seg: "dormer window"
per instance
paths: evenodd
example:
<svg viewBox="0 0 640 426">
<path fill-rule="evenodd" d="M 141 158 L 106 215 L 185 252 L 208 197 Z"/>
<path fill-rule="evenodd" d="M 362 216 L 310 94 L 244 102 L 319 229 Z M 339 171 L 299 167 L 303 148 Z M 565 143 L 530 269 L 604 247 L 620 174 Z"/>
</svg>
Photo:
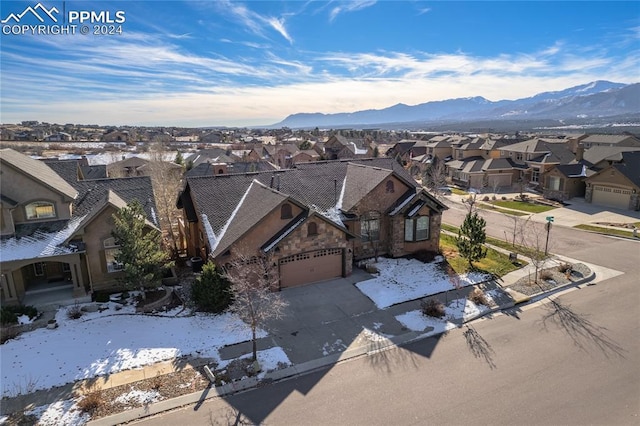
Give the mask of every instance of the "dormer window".
<svg viewBox="0 0 640 426">
<path fill-rule="evenodd" d="M 290 204 L 286 203 L 282 205 L 281 210 L 281 219 L 290 219 L 293 217 L 292 213 L 292 209 Z"/>
<path fill-rule="evenodd" d="M 44 201 L 37 201 L 29 204 L 25 207 L 27 219 L 32 220 L 50 218 L 55 218 L 56 216 L 55 207 L 53 203 Z"/>
<path fill-rule="evenodd" d="M 394 187 L 394 183 L 392 180 L 388 180 L 386 183 L 386 192 L 389 193 L 394 193 L 395 191 Z"/>
</svg>

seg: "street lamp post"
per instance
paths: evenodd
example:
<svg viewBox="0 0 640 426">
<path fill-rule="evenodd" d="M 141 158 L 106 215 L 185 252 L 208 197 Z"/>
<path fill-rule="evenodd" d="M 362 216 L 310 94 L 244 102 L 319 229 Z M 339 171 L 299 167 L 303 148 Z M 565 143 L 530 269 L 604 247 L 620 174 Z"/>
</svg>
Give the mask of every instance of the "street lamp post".
<svg viewBox="0 0 640 426">
<path fill-rule="evenodd" d="M 546 227 L 547 234 L 545 248 L 545 256 L 547 256 L 548 252 L 548 247 L 550 231 L 552 222 L 554 221 L 554 217 L 553 216 L 550 216 L 546 217 L 547 222 L 545 227 Z"/>
</svg>

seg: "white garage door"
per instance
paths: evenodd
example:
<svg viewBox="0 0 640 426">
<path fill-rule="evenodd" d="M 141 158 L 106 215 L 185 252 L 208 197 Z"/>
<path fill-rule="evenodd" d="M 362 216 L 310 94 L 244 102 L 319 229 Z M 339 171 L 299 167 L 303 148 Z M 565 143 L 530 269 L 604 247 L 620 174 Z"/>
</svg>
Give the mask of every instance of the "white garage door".
<svg viewBox="0 0 640 426">
<path fill-rule="evenodd" d="M 630 200 L 631 190 L 627 190 L 603 186 L 594 185 L 592 199 L 592 203 L 604 205 L 622 209 L 628 209 Z"/>
<path fill-rule="evenodd" d="M 342 276 L 343 254 L 343 249 L 337 248 L 335 249 L 324 249 L 310 252 L 302 253 L 280 259 L 279 263 L 280 269 L 280 279 L 282 288 L 295 286 L 313 282 L 325 280 Z"/>
</svg>

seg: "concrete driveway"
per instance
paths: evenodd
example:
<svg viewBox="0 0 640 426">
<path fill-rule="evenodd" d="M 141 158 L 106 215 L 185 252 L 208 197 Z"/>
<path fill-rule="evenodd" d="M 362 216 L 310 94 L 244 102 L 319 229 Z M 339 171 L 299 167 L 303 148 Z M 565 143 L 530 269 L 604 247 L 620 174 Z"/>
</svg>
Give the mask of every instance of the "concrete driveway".
<svg viewBox="0 0 640 426">
<path fill-rule="evenodd" d="M 356 267 L 350 277 L 325 281 L 283 290 L 280 294 L 289 304 L 284 318 L 269 322 L 266 329 L 270 336 L 258 341 L 258 350 L 279 346 L 283 349 L 292 363 L 297 364 L 317 359 L 333 353 L 341 352 L 353 345 L 360 345 L 390 335 L 399 335 L 408 331 L 390 312 L 378 309 L 373 302 L 355 287 L 356 283 L 373 277 Z M 250 341 L 242 344 L 223 348 L 220 352 L 223 359 L 232 359 L 251 350 Z"/>
</svg>

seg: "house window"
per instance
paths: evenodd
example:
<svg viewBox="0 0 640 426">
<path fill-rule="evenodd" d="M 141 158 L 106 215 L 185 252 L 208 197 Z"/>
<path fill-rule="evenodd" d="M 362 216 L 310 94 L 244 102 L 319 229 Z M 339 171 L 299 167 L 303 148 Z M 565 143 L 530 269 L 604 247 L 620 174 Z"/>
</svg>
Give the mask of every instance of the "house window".
<svg viewBox="0 0 640 426">
<path fill-rule="evenodd" d="M 361 236 L 363 241 L 378 241 L 380 232 L 380 214 L 377 212 L 371 211 L 362 216 L 361 221 Z"/>
<path fill-rule="evenodd" d="M 535 182 L 535 183 L 539 182 L 540 172 L 541 171 L 537 168 L 533 168 L 532 171 L 532 173 L 531 182 Z"/>
<path fill-rule="evenodd" d="M 317 228 L 317 224 L 314 222 L 310 222 L 307 227 L 308 235 L 309 236 L 316 236 L 318 233 Z"/>
<path fill-rule="evenodd" d="M 35 219 L 52 218 L 56 217 L 55 209 L 53 203 L 42 201 L 38 201 L 29 204 L 25 207 L 27 219 L 31 220 Z"/>
<path fill-rule="evenodd" d="M 62 263 L 62 271 L 65 272 L 71 272 L 70 264 L 68 263 Z"/>
<path fill-rule="evenodd" d="M 44 276 L 44 270 L 45 264 L 42 262 L 36 262 L 38 263 L 34 263 L 34 275 L 37 276 Z"/>
<path fill-rule="evenodd" d="M 557 191 L 561 190 L 561 178 L 557 176 L 550 176 L 548 180 L 548 189 Z"/>
<path fill-rule="evenodd" d="M 290 219 L 294 216 L 292 214 L 292 209 L 290 204 L 283 204 L 281 208 L 281 219 Z"/>
<path fill-rule="evenodd" d="M 418 216 L 418 217 L 409 219 L 405 219 L 405 241 L 421 241 L 429 239 L 429 224 L 430 216 Z"/>
<path fill-rule="evenodd" d="M 523 157 L 523 154 L 518 152 L 516 152 L 515 155 L 515 160 L 518 161 L 522 161 Z"/>
<path fill-rule="evenodd" d="M 103 242 L 107 272 L 112 273 L 117 272 L 123 270 L 124 266 L 122 263 L 117 261 L 116 259 L 120 252 L 119 245 L 116 243 L 115 238 L 111 237 L 104 240 Z"/>
<path fill-rule="evenodd" d="M 395 191 L 394 186 L 394 182 L 390 180 L 389 179 L 386 183 L 386 192 L 389 193 L 394 193 Z"/>
</svg>

